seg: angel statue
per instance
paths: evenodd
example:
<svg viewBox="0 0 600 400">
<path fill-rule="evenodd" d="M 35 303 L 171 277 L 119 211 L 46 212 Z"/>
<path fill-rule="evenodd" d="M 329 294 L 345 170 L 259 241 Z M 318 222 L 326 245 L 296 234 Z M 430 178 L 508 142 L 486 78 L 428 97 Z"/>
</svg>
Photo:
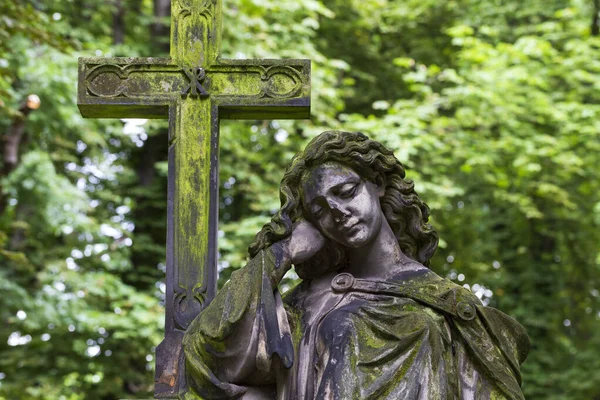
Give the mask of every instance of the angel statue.
<svg viewBox="0 0 600 400">
<path fill-rule="evenodd" d="M 179 396 L 183 399 L 277 399 L 283 400 L 346 399 L 442 400 L 447 399 L 522 399 L 520 368 L 529 350 L 529 339 L 522 325 L 500 311 L 483 305 L 472 292 L 432 272 L 428 267 L 438 243 L 438 233 L 427 223 L 430 210 L 415 192 L 413 182 L 405 178 L 405 169 L 388 148 L 358 132 L 327 131 L 314 138 L 289 164 L 280 185 L 281 208 L 256 236 L 249 248 L 249 263 L 234 273 L 212 302 L 190 325 L 183 339 L 187 387 Z M 277 286 L 292 264 L 302 282 L 281 296 Z"/>
</svg>

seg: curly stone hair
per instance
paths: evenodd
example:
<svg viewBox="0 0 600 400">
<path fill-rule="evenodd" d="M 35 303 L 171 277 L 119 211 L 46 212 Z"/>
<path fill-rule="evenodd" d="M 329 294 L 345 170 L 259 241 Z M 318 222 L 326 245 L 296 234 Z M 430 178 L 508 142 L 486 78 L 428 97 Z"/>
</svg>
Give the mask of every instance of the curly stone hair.
<svg viewBox="0 0 600 400">
<path fill-rule="evenodd" d="M 319 165 L 329 162 L 337 162 L 354 170 L 364 179 L 373 181 L 378 174 L 385 178 L 385 194 L 380 200 L 382 210 L 399 243 L 401 249 L 407 256 L 427 266 L 438 245 L 438 235 L 432 226 L 427 224 L 430 211 L 414 190 L 414 182 L 405 178 L 405 169 L 389 149 L 359 132 L 326 131 L 314 138 L 305 149 L 294 157 L 288 167 L 281 182 L 280 191 L 281 208 L 257 234 L 254 241 L 249 247 L 249 253 L 252 258 L 261 250 L 291 235 L 294 222 L 301 218 L 307 218 L 302 205 L 301 183 L 306 172 Z M 296 265 L 296 270 L 301 278 L 310 279 L 322 274 L 339 269 L 345 265 L 345 248 L 335 243 L 331 243 L 313 259 L 302 265 Z"/>
</svg>

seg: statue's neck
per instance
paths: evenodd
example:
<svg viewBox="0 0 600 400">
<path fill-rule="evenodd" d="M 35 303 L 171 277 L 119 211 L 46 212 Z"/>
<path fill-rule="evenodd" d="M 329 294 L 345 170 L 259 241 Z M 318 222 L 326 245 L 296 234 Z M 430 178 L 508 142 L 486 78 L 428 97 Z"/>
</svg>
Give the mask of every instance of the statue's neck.
<svg viewBox="0 0 600 400">
<path fill-rule="evenodd" d="M 413 260 L 404 254 L 401 249 L 393 232 L 386 219 L 384 217 L 379 233 L 371 242 L 364 246 L 356 249 L 349 249 L 349 265 L 343 270 L 359 278 L 372 279 L 385 279 L 405 270 L 410 270 L 422 268 L 415 265 Z"/>
</svg>

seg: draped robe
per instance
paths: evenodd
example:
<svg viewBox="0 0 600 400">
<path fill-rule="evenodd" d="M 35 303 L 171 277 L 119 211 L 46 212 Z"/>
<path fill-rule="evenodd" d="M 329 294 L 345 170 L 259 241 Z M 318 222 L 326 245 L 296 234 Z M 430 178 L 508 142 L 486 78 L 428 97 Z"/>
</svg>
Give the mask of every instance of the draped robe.
<svg viewBox="0 0 600 400">
<path fill-rule="evenodd" d="M 529 340 L 522 326 L 496 309 L 484 306 L 472 293 L 423 267 L 419 270 L 401 273 L 385 281 L 358 279 L 347 273 L 333 274 L 302 283 L 282 297 L 273 289 L 272 278 L 279 261 L 276 253 L 269 249 L 262 251 L 243 268 L 235 272 L 213 301 L 191 324 L 183 339 L 188 387 L 179 397 L 186 399 L 269 399 L 292 400 L 333 399 L 478 399 L 523 399 L 519 369 L 529 350 Z"/>
</svg>

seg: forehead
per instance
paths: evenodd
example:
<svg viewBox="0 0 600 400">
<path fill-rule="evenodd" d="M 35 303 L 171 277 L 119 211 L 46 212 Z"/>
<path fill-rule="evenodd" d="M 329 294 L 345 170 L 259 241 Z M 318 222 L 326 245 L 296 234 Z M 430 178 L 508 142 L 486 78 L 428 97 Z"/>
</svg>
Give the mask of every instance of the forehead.
<svg viewBox="0 0 600 400">
<path fill-rule="evenodd" d="M 334 162 L 327 162 L 311 169 L 305 173 L 302 182 L 303 197 L 305 202 L 310 203 L 316 197 L 325 195 L 333 188 L 350 180 L 360 179 L 359 174 L 347 166 Z"/>
</svg>

